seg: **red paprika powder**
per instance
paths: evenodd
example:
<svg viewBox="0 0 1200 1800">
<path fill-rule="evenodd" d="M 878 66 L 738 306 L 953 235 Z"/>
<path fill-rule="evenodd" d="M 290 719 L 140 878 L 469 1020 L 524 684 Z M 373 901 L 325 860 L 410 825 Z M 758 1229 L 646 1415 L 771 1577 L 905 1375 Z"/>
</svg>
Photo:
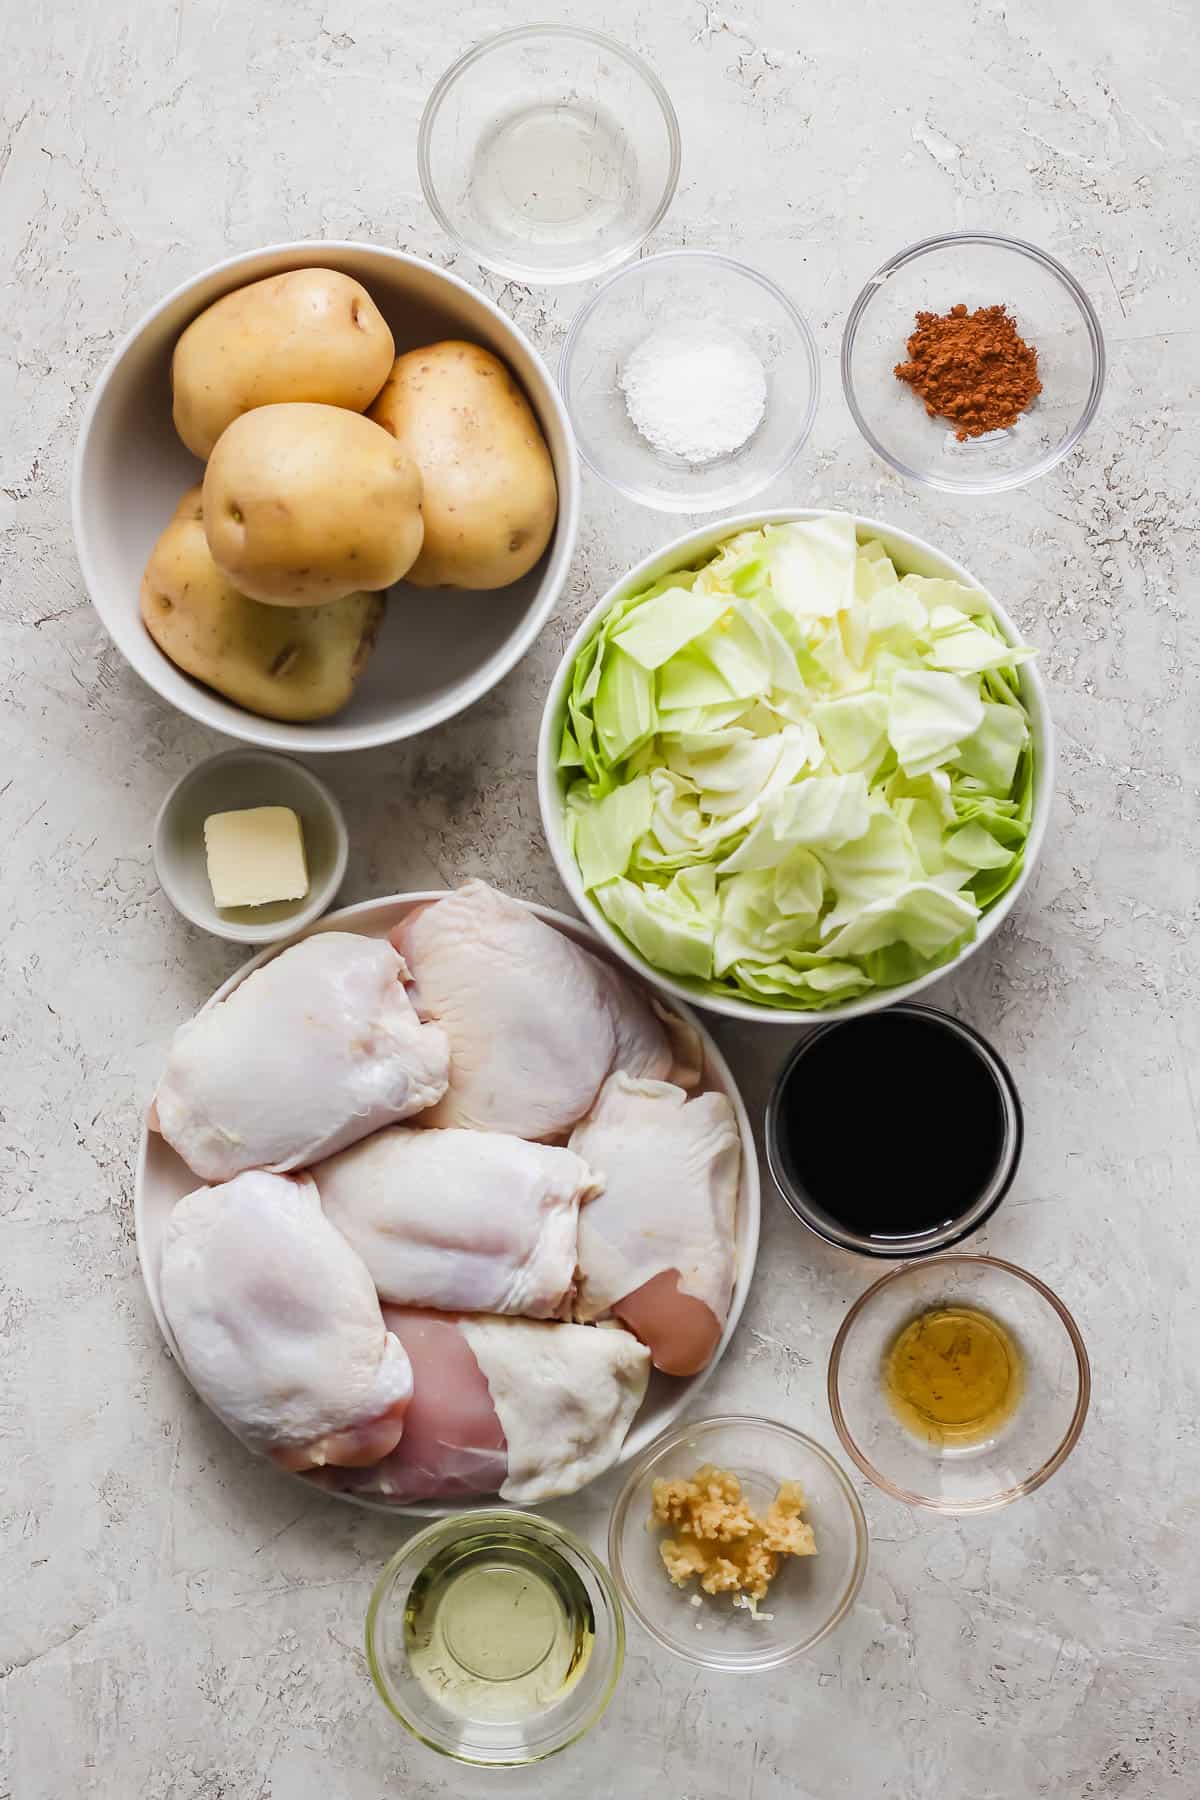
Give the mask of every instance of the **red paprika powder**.
<svg viewBox="0 0 1200 1800">
<path fill-rule="evenodd" d="M 916 328 L 907 341 L 908 361 L 895 365 L 895 377 L 909 384 L 924 402 L 928 416 L 946 418 L 957 427 L 956 437 L 960 441 L 1011 426 L 1043 389 L 1038 374 L 1038 352 L 1019 335 L 1015 320 L 1004 305 L 983 306 L 970 313 L 964 304 L 956 304 L 943 316 L 926 310 L 916 313 Z"/>
</svg>

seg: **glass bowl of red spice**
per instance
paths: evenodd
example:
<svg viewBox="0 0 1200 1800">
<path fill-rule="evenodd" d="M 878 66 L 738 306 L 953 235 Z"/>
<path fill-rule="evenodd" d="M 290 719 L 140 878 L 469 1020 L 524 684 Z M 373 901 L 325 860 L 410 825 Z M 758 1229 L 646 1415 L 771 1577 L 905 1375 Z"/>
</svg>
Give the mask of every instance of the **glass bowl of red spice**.
<svg viewBox="0 0 1200 1800">
<path fill-rule="evenodd" d="M 877 453 L 903 476 L 943 491 L 982 494 L 1018 487 L 1047 472 L 1076 445 L 1097 411 L 1105 377 L 1105 350 L 1100 325 L 1088 297 L 1070 272 L 1047 253 L 1021 240 L 988 233 L 962 232 L 926 239 L 899 252 L 873 274 L 851 308 L 843 339 L 841 365 L 846 400 L 859 430 Z"/>
</svg>

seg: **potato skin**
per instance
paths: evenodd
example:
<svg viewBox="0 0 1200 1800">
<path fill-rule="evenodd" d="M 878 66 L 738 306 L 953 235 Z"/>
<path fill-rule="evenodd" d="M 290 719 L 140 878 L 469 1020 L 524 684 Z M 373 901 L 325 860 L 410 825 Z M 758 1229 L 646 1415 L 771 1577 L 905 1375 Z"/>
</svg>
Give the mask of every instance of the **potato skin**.
<svg viewBox="0 0 1200 1800">
<path fill-rule="evenodd" d="M 505 364 L 487 350 L 468 342 L 448 340 L 399 356 L 368 416 L 386 428 L 417 463 L 423 479 L 424 544 L 405 580 L 419 587 L 446 586 L 473 590 L 501 588 L 518 579 L 535 565 L 551 539 L 557 512 L 557 492 L 552 459 L 528 401 Z"/>
<path fill-rule="evenodd" d="M 148 560 L 140 591 L 140 610 L 147 629 L 164 654 L 182 670 L 254 714 L 283 721 L 304 722 L 330 717 L 346 704 L 369 657 L 385 607 L 381 595 L 359 593 L 319 607 L 291 608 L 263 605 L 235 591 L 212 561 L 203 527 L 201 487 L 186 492 Z"/>
<path fill-rule="evenodd" d="M 353 592 L 386 588 L 406 574 L 422 546 L 421 477 L 411 458 L 372 420 L 341 408 L 306 403 L 265 405 L 236 419 L 221 436 L 208 463 L 203 484 L 205 530 L 213 559 L 237 590 L 267 604 L 321 605 Z"/>
<path fill-rule="evenodd" d="M 186 447 L 204 461 L 227 425 L 244 412 L 265 404 L 294 401 L 318 402 L 364 411 L 385 381 L 395 353 L 392 333 L 368 293 L 357 281 L 333 269 L 314 268 L 291 271 L 249 284 L 215 301 L 184 330 L 175 346 L 172 362 L 173 415 L 176 428 Z"/>
</svg>

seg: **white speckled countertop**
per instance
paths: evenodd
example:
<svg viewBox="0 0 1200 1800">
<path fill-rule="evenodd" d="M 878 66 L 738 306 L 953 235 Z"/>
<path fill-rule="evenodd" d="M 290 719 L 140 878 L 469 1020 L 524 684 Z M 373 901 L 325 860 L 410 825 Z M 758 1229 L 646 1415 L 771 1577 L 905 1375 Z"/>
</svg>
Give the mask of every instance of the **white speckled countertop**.
<svg viewBox="0 0 1200 1800">
<path fill-rule="evenodd" d="M 8 10 L 0 101 L 0 418 L 0 917 L 0 1330 L 3 1334 L 0 1494 L 0 1795 L 6 1800 L 468 1800 L 486 1795 L 724 1800 L 1195 1800 L 1200 1739 L 1200 1314 L 1196 1296 L 1198 783 L 1200 773 L 1196 252 L 1200 171 L 1195 14 L 1184 0 L 925 0 L 642 6 L 622 0 L 574 13 L 639 47 L 672 88 L 686 147 L 681 191 L 654 244 L 731 248 L 783 283 L 815 325 L 825 392 L 810 448 L 768 499 L 848 505 L 914 527 L 978 569 L 1042 650 L 1061 741 L 1061 787 L 1045 858 L 1014 919 L 937 999 L 991 1034 L 1013 1066 L 1027 1106 L 1028 1141 L 1016 1188 L 986 1234 L 986 1246 L 1042 1273 L 1073 1305 L 1094 1353 L 1095 1403 L 1081 1448 L 1042 1493 L 1003 1514 L 960 1525 L 914 1514 L 866 1489 L 872 1563 L 854 1616 L 808 1660 L 748 1686 L 665 1661 L 634 1628 L 619 1696 L 592 1738 L 538 1772 L 464 1773 L 405 1739 L 373 1696 L 360 1645 L 369 1583 L 402 1527 L 306 1495 L 251 1460 L 188 1392 L 157 1337 L 135 1266 L 130 1199 L 136 1120 L 169 1032 L 239 959 L 177 918 L 155 886 L 150 823 L 167 784 L 218 744 L 144 690 L 107 642 L 85 597 L 72 552 L 66 493 L 69 453 L 87 391 L 117 337 L 160 292 L 229 251 L 293 236 L 361 236 L 427 253 L 477 279 L 434 229 L 418 195 L 413 143 L 425 93 L 461 47 L 524 16 L 511 1 L 453 9 L 395 0 L 61 0 Z M 1098 304 L 1111 352 L 1107 400 L 1090 438 L 1033 489 L 971 503 L 914 492 L 868 455 L 845 412 L 835 371 L 841 321 L 862 278 L 902 241 L 970 224 L 1029 236 L 1068 262 Z M 533 653 L 483 706 L 413 745 L 325 764 L 353 830 L 346 899 L 483 875 L 529 897 L 560 901 L 534 804 L 534 732 L 551 671 L 575 619 L 612 577 L 675 528 L 588 482 L 581 548 L 563 605 Z M 770 1196 L 756 1288 L 711 1402 L 773 1412 L 833 1442 L 822 1386 L 830 1338 L 868 1272 L 804 1235 Z M 553 355 L 579 294 L 549 294 L 483 281 Z M 778 1031 L 721 1031 L 754 1108 L 788 1039 Z M 601 1543 L 613 1480 L 557 1512 Z"/>
</svg>

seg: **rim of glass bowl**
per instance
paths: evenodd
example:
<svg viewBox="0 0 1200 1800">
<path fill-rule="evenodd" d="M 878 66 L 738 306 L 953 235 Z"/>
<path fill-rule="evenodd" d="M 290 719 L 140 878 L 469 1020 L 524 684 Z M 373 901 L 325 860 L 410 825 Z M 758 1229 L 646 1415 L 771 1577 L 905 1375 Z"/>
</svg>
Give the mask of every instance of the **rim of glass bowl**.
<svg viewBox="0 0 1200 1800">
<path fill-rule="evenodd" d="M 846 1472 L 829 1451 L 812 1437 L 781 1421 L 753 1414 L 719 1414 L 681 1423 L 655 1441 L 630 1472 L 613 1507 L 609 1522 L 608 1551 L 612 1575 L 623 1602 L 653 1639 L 672 1654 L 698 1665 L 737 1674 L 755 1674 L 780 1666 L 811 1650 L 841 1623 L 856 1602 L 865 1575 L 869 1552 L 869 1535 L 864 1509 Z M 799 1443 L 822 1460 L 836 1478 L 852 1521 L 855 1541 L 854 1564 L 839 1603 L 821 1627 L 803 1641 L 749 1663 L 710 1652 L 692 1652 L 662 1633 L 642 1608 L 624 1570 L 620 1542 L 628 1512 L 647 1473 L 665 1453 L 704 1434 L 727 1428 L 752 1429 Z"/>
<path fill-rule="evenodd" d="M 681 134 L 676 109 L 663 82 L 639 54 L 612 37 L 590 29 L 546 20 L 492 34 L 473 45 L 446 69 L 430 93 L 420 118 L 417 146 L 418 175 L 426 203 L 447 235 L 464 246 L 482 265 L 515 280 L 565 286 L 594 278 L 626 263 L 662 221 L 676 193 L 681 166 Z M 662 194 L 643 232 L 595 264 L 588 274 L 541 272 L 531 278 L 532 264 L 521 271 L 516 263 L 494 258 L 450 219 L 441 202 L 432 173 L 430 150 L 433 129 L 445 98 L 463 74 L 496 49 L 530 39 L 549 36 L 587 43 L 623 61 L 645 82 L 657 102 L 668 134 L 669 166 Z"/>
<path fill-rule="evenodd" d="M 907 1262 L 876 1280 L 852 1305 L 836 1335 L 828 1361 L 827 1392 L 833 1423 L 843 1448 L 863 1474 L 889 1496 L 904 1503 L 948 1515 L 982 1514 L 996 1510 L 1040 1488 L 1063 1464 L 1079 1440 L 1089 1409 L 1091 1390 L 1090 1362 L 1083 1338 L 1070 1311 L 1049 1286 L 1033 1274 L 1004 1259 L 979 1253 L 954 1252 L 922 1262 Z M 982 1500 L 948 1501 L 911 1492 L 886 1478 L 859 1448 L 846 1422 L 838 1391 L 838 1378 L 843 1350 L 858 1317 L 883 1289 L 939 1263 L 991 1267 L 1024 1281 L 1049 1303 L 1065 1329 L 1075 1355 L 1078 1383 L 1075 1405 L 1066 1433 L 1050 1457 L 1029 1478 Z"/>
<path fill-rule="evenodd" d="M 805 446 L 814 424 L 820 398 L 820 370 L 817 344 L 807 320 L 785 291 L 759 270 L 717 251 L 698 249 L 677 249 L 657 252 L 611 274 L 575 315 L 560 354 L 558 370 L 559 383 L 580 455 L 589 468 L 612 487 L 642 505 L 674 513 L 713 512 L 729 505 L 743 506 L 789 468 Z M 809 397 L 799 429 L 783 455 L 751 488 L 732 497 L 725 495 L 711 504 L 702 499 L 698 507 L 694 497 L 658 496 L 648 499 L 645 491 L 613 474 L 594 459 L 577 423 L 572 402 L 571 368 L 580 334 L 594 312 L 617 285 L 653 267 L 685 263 L 709 262 L 753 281 L 781 305 L 795 325 L 805 353 L 809 374 Z"/>
<path fill-rule="evenodd" d="M 885 1247 L 821 1217 L 819 1209 L 809 1207 L 787 1172 L 779 1144 L 779 1111 L 783 1093 L 795 1069 L 819 1039 L 836 1030 L 853 1027 L 855 1020 L 830 1020 L 807 1033 L 788 1055 L 775 1078 L 765 1112 L 764 1141 L 768 1167 L 777 1191 L 794 1217 L 822 1240 L 848 1252 L 876 1260 L 916 1262 L 954 1247 L 991 1219 L 1012 1186 L 1020 1163 L 1024 1138 L 1024 1119 L 1019 1094 L 1007 1064 L 987 1039 L 972 1026 L 941 1009 L 918 1002 L 898 1002 L 870 1016 L 879 1019 L 893 1012 L 933 1019 L 962 1038 L 979 1053 L 995 1079 L 1004 1103 L 1004 1137 L 997 1169 L 980 1199 L 946 1226 L 928 1234 L 911 1248 Z"/>
<path fill-rule="evenodd" d="M 389 1711 L 413 1737 L 438 1753 L 468 1765 L 489 1768 L 525 1766 L 542 1761 L 575 1743 L 602 1717 L 616 1689 L 624 1663 L 626 1636 L 623 1603 L 618 1584 L 593 1551 L 576 1535 L 545 1516 L 518 1508 L 499 1507 L 437 1519 L 409 1538 L 386 1562 L 374 1584 L 365 1620 L 365 1651 L 374 1687 Z M 428 1547 L 452 1534 L 454 1526 L 465 1523 L 473 1530 L 495 1524 L 533 1526 L 585 1562 L 606 1598 L 613 1627 L 612 1664 L 602 1689 L 576 1729 L 559 1742 L 510 1760 L 473 1757 L 431 1738 L 395 1703 L 375 1645 L 375 1625 L 399 1568 L 413 1557 L 423 1558 Z"/>
<path fill-rule="evenodd" d="M 842 385 L 846 404 L 862 436 L 880 457 L 901 475 L 923 486 L 946 492 L 980 495 L 1005 491 L 1024 485 L 1050 471 L 1076 445 L 1093 420 L 1101 400 L 1106 378 L 1106 351 L 1100 323 L 1092 303 L 1076 278 L 1056 259 L 1028 241 L 998 233 L 963 231 L 935 235 L 907 246 L 880 265 L 864 285 L 851 307 L 843 333 L 840 361 Z M 928 252 L 962 244 L 981 244 L 1013 250 L 1034 260 L 1055 277 L 1076 302 L 1088 333 L 1093 358 L 1092 379 L 1087 401 L 1077 421 L 1064 440 L 1027 469 L 978 480 L 951 480 L 913 467 L 891 452 L 870 428 L 859 406 L 851 371 L 851 360 L 858 328 L 870 302 L 892 274 Z"/>
</svg>

